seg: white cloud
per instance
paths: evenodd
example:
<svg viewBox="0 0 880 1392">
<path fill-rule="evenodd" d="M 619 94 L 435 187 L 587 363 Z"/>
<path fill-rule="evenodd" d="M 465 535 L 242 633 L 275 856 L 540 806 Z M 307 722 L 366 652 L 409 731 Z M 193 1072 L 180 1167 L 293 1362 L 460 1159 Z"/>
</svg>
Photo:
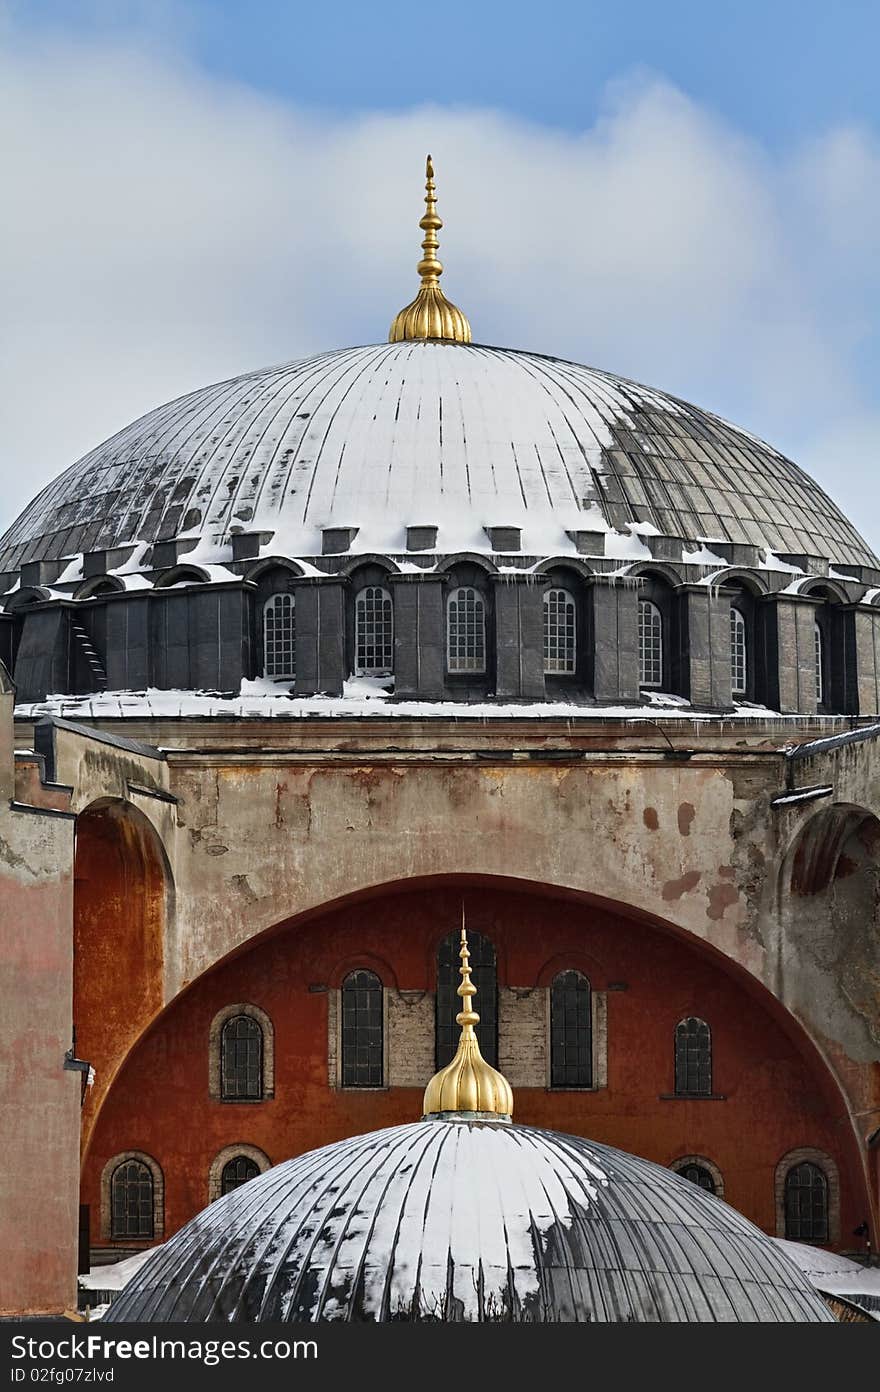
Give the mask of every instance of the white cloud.
<svg viewBox="0 0 880 1392">
<path fill-rule="evenodd" d="M 159 402 L 205 382 L 319 348 L 384 339 L 391 316 L 415 291 L 423 156 L 430 147 L 437 163 L 446 290 L 469 314 L 478 340 L 560 353 L 665 387 L 729 416 L 795 454 L 849 510 L 874 544 L 880 543 L 880 497 L 873 460 L 880 440 L 880 404 L 862 381 L 880 302 L 875 249 L 880 229 L 880 150 L 871 132 L 842 129 L 785 158 L 764 152 L 657 77 L 641 76 L 614 86 L 601 121 L 578 136 L 529 124 L 496 111 L 432 108 L 339 120 L 316 116 L 196 71 L 166 47 L 101 42 L 22 42 L 9 26 L 0 41 L 0 130 L 4 131 L 0 287 L 3 324 L 2 523 L 8 522 L 39 486 L 110 432 Z"/>
</svg>

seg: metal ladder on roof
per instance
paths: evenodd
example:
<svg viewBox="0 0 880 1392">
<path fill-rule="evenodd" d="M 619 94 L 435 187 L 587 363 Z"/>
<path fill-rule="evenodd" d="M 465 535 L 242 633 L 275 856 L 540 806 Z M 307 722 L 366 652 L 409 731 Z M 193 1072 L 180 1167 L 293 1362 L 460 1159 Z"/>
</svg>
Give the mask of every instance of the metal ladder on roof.
<svg viewBox="0 0 880 1392">
<path fill-rule="evenodd" d="M 103 691 L 108 688 L 108 680 L 103 664 L 97 651 L 83 626 L 74 620 L 71 624 L 72 631 L 82 653 L 86 660 L 96 684 L 96 689 Z"/>
</svg>

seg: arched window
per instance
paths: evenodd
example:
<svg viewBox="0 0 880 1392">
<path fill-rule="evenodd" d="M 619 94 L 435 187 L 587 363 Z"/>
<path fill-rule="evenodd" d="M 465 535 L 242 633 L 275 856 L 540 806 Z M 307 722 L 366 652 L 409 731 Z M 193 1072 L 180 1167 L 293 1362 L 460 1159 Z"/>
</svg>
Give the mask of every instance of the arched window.
<svg viewBox="0 0 880 1392">
<path fill-rule="evenodd" d="M 261 1100 L 263 1096 L 263 1065 L 264 1045 L 263 1032 L 259 1022 L 249 1015 L 239 1014 L 226 1020 L 221 1030 L 221 1097 L 225 1100 Z"/>
<path fill-rule="evenodd" d="M 730 614 L 731 690 L 733 695 L 745 696 L 747 690 L 747 633 L 745 616 L 740 609 L 731 605 Z"/>
<path fill-rule="evenodd" d="M 237 1155 L 226 1163 L 223 1167 L 221 1177 L 221 1195 L 224 1195 L 239 1187 L 259 1175 L 260 1169 L 254 1160 L 245 1155 Z"/>
<path fill-rule="evenodd" d="M 678 1169 L 678 1173 L 684 1178 L 711 1193 L 715 1194 L 715 1180 L 707 1168 L 697 1164 L 688 1164 Z"/>
<path fill-rule="evenodd" d="M 275 593 L 268 598 L 263 608 L 264 676 L 271 679 L 295 679 L 295 600 L 291 593 Z"/>
<path fill-rule="evenodd" d="M 821 705 L 824 701 L 824 642 L 822 630 L 819 622 L 814 622 L 814 667 L 815 693 L 817 705 Z"/>
<path fill-rule="evenodd" d="M 151 1239 L 155 1236 L 154 1217 L 154 1185 L 153 1174 L 145 1162 L 135 1159 L 128 1159 L 116 1166 L 111 1177 L 111 1238 L 126 1238 Z"/>
<path fill-rule="evenodd" d="M 659 608 L 650 600 L 640 598 L 638 610 L 639 682 L 642 687 L 661 687 L 663 682 L 663 620 Z"/>
<path fill-rule="evenodd" d="M 545 675 L 570 675 L 576 672 L 576 607 L 574 597 L 566 590 L 555 588 L 545 592 L 543 603 L 543 639 L 544 671 Z"/>
<path fill-rule="evenodd" d="M 675 1094 L 683 1096 L 710 1096 L 712 1091 L 711 1031 L 706 1022 L 693 1016 L 679 1021 L 675 1031 Z"/>
<path fill-rule="evenodd" d="M 588 1088 L 592 1086 L 592 1012 L 590 983 L 584 974 L 575 970 L 567 970 L 558 974 L 552 981 L 550 1007 L 551 1060 L 551 1086 L 563 1088 Z"/>
<path fill-rule="evenodd" d="M 367 586 L 358 593 L 355 606 L 355 671 L 357 675 L 389 675 L 393 670 L 393 607 L 391 597 L 387 590 L 378 586 Z"/>
<path fill-rule="evenodd" d="M 449 673 L 484 673 L 486 669 L 486 638 L 485 605 L 482 597 L 477 590 L 471 587 L 461 586 L 452 591 L 447 601 L 447 660 Z"/>
<path fill-rule="evenodd" d="M 785 1237 L 797 1241 L 822 1243 L 829 1241 L 828 1190 L 828 1179 L 822 1168 L 813 1162 L 803 1161 L 788 1170 L 785 1179 Z"/>
<path fill-rule="evenodd" d="M 342 988 L 342 1081 L 344 1087 L 381 1087 L 384 1082 L 384 1057 L 383 987 L 379 977 L 371 971 L 359 968 L 345 978 Z"/>
<path fill-rule="evenodd" d="M 438 949 L 435 1036 L 436 1065 L 438 1069 L 446 1066 L 455 1054 L 461 1030 L 455 1019 L 463 1005 L 456 991 L 461 982 L 460 932 L 453 932 L 442 941 Z M 481 933 L 469 930 L 467 935 L 470 958 L 471 978 L 476 988 L 475 1008 L 481 1019 L 475 1029 L 483 1057 L 494 1067 L 497 1061 L 497 973 L 495 948 L 490 939 Z"/>
</svg>

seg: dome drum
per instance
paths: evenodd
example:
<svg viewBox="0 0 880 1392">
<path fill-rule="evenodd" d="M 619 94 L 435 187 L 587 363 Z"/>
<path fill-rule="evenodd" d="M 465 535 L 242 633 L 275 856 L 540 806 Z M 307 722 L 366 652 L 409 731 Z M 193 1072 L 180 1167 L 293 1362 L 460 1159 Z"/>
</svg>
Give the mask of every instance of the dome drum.
<svg viewBox="0 0 880 1392">
<path fill-rule="evenodd" d="M 362 555 L 342 553 L 299 560 L 278 556 L 240 558 L 225 565 L 197 564 L 179 543 L 162 543 L 165 569 L 131 573 L 125 567 L 79 579 L 11 592 L 0 620 L 0 642 L 23 704 L 107 691 L 212 691 L 238 698 L 243 682 L 264 682 L 263 692 L 299 698 L 356 694 L 351 679 L 370 678 L 389 701 L 559 703 L 582 708 L 688 703 L 696 710 L 871 714 L 880 708 L 872 650 L 880 615 L 856 580 L 803 580 L 795 593 L 791 571 L 771 573 L 650 559 L 622 566 L 607 558 L 553 557 L 493 555 Z M 267 652 L 267 608 L 276 593 L 289 594 L 289 662 L 276 670 Z M 662 650 L 658 671 L 642 671 L 644 635 L 640 630 L 643 600 L 654 606 Z M 743 614 L 746 675 L 736 690 L 730 664 L 731 610 Z M 829 659 L 820 701 L 817 693 L 813 628 L 820 625 Z M 469 623 L 479 627 L 473 652 L 452 652 L 450 645 Z M 380 661 L 363 646 L 380 637 L 384 646 Z M 382 635 L 371 611 L 382 597 Z M 459 622 L 457 595 L 472 608 Z"/>
</svg>

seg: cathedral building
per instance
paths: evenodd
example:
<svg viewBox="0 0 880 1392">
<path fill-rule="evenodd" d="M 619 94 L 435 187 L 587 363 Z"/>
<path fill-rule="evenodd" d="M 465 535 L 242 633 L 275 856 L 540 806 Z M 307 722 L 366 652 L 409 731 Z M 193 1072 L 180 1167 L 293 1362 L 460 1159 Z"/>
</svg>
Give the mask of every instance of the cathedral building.
<svg viewBox="0 0 880 1392">
<path fill-rule="evenodd" d="M 0 540 L 0 873 L 5 1030 L 0 1066 L 6 1159 L 0 1183 L 0 1313 L 57 1312 L 75 1303 L 76 1271 L 166 1242 L 210 1204 L 287 1159 L 419 1117 L 425 1081 L 456 1054 L 461 920 L 466 921 L 482 1055 L 515 1089 L 518 1122 L 625 1151 L 715 1194 L 764 1233 L 846 1253 L 877 1239 L 880 1118 L 880 757 L 880 560 L 826 494 L 793 463 L 753 435 L 666 393 L 553 357 L 472 343 L 468 318 L 441 291 L 435 187 L 429 160 L 418 295 L 393 321 L 388 343 L 333 351 L 214 384 L 146 414 L 45 486 Z"/>
</svg>

